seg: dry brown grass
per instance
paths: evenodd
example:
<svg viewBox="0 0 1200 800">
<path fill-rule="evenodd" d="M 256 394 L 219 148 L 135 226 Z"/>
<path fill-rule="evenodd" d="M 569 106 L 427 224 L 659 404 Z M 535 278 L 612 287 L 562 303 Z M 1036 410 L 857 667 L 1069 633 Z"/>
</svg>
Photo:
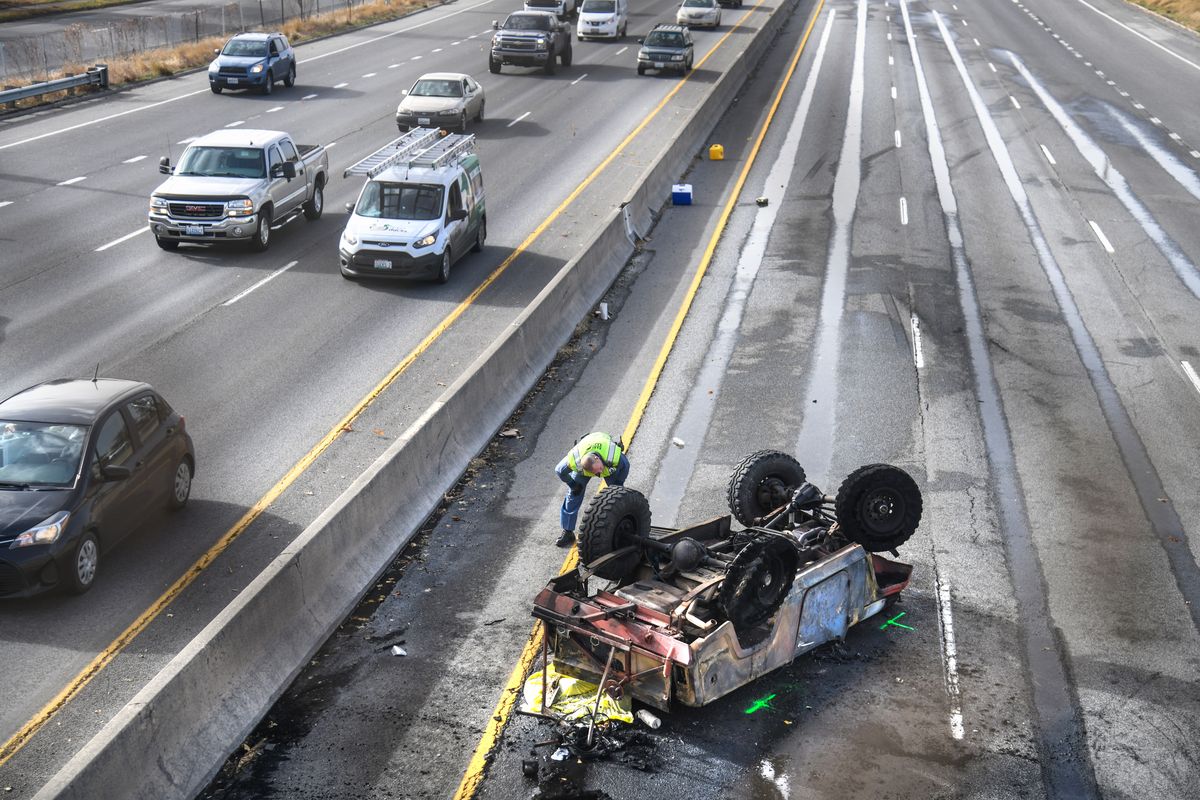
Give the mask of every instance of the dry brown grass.
<svg viewBox="0 0 1200 800">
<path fill-rule="evenodd" d="M 1200 31 L 1200 0 L 1133 0 L 1138 4 L 1158 13 L 1194 30 Z"/>
<path fill-rule="evenodd" d="M 213 59 L 213 50 L 222 46 L 227 37 L 212 37 L 193 42 L 166 48 L 150 49 L 128 56 L 108 60 L 110 86 L 117 86 L 169 75 L 207 65 Z M 334 33 L 394 19 L 412 10 L 439 4 L 434 0 L 377 0 L 371 3 L 291 21 L 271 30 L 282 30 L 293 44 Z M 28 107 L 64 99 L 72 95 L 85 94 L 89 91 L 86 86 L 75 89 L 46 95 L 18 103 L 18 107 Z M 63 69 L 31 78 L 29 83 L 82 73 L 85 67 L 67 64 Z"/>
</svg>

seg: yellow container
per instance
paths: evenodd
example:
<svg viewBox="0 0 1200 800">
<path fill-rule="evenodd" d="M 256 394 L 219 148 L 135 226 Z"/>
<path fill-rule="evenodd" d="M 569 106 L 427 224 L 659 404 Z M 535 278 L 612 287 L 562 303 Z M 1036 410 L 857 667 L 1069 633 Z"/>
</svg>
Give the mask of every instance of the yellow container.
<svg viewBox="0 0 1200 800">
<path fill-rule="evenodd" d="M 724 147 L 720 144 L 712 144 L 709 148 L 709 157 L 710 161 L 719 161 L 724 159 Z"/>
</svg>

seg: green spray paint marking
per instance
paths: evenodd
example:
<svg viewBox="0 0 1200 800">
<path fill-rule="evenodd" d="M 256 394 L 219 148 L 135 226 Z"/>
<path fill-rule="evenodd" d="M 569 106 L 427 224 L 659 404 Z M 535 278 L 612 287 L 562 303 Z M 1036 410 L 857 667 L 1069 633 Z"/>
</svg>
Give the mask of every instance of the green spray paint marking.
<svg viewBox="0 0 1200 800">
<path fill-rule="evenodd" d="M 770 703 L 777 695 L 773 693 L 760 699 L 753 701 L 751 706 L 747 708 L 744 712 L 746 715 L 752 714 L 764 708 L 771 708 Z"/>
<path fill-rule="evenodd" d="M 898 627 L 907 630 L 915 630 L 915 629 L 907 625 L 897 622 L 901 617 L 905 616 L 906 612 L 900 612 L 900 613 L 883 624 L 880 628 L 882 630 L 890 626 Z"/>
</svg>

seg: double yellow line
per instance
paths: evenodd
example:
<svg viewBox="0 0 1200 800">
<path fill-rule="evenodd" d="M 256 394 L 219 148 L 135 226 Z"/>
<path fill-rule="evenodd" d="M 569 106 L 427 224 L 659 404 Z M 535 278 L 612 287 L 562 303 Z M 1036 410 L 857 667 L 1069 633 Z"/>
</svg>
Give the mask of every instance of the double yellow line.
<svg viewBox="0 0 1200 800">
<path fill-rule="evenodd" d="M 697 267 L 692 280 L 637 400 L 621 438 L 631 447 L 647 406 L 712 259 L 718 244 L 777 111 L 820 14 L 825 0 L 818 0 L 804 33 L 795 51 L 771 105 L 731 192 L 722 209 L 713 232 Z M 491 754 L 511 714 L 526 677 L 542 644 L 542 624 L 535 624 L 494 709 L 452 800 L 469 800 L 473 798 L 483 780 Z M 578 562 L 577 550 L 572 548 L 559 571 L 560 575 L 575 569 Z"/>
<path fill-rule="evenodd" d="M 96 656 L 32 718 L 0 746 L 0 767 L 6 763 L 72 699 L 143 631 L 222 553 L 352 425 L 354 421 L 460 318 L 485 290 L 493 284 L 601 174 L 645 128 L 683 87 L 690 75 L 675 85 L 654 108 L 619 144 L 503 261 L 491 274 L 433 328 L 411 352 L 401 361 L 331 429 L 211 547 L 121 633 L 115 640 Z M 740 24 L 739 20 L 695 66 L 702 66 Z"/>
</svg>

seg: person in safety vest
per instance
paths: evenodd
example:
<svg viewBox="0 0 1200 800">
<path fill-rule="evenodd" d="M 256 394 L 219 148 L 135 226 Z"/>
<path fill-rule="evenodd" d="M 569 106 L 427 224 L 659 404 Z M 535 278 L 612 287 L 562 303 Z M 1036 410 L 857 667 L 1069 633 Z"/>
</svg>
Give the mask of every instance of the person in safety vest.
<svg viewBox="0 0 1200 800">
<path fill-rule="evenodd" d="M 604 478 L 611 485 L 622 485 L 628 476 L 630 465 L 628 458 L 624 455 L 622 442 L 603 432 L 594 432 L 582 437 L 556 467 L 556 474 L 568 487 L 560 512 L 561 532 L 556 542 L 559 547 L 569 546 L 575 539 L 574 531 L 588 481 L 594 477 Z"/>
</svg>

